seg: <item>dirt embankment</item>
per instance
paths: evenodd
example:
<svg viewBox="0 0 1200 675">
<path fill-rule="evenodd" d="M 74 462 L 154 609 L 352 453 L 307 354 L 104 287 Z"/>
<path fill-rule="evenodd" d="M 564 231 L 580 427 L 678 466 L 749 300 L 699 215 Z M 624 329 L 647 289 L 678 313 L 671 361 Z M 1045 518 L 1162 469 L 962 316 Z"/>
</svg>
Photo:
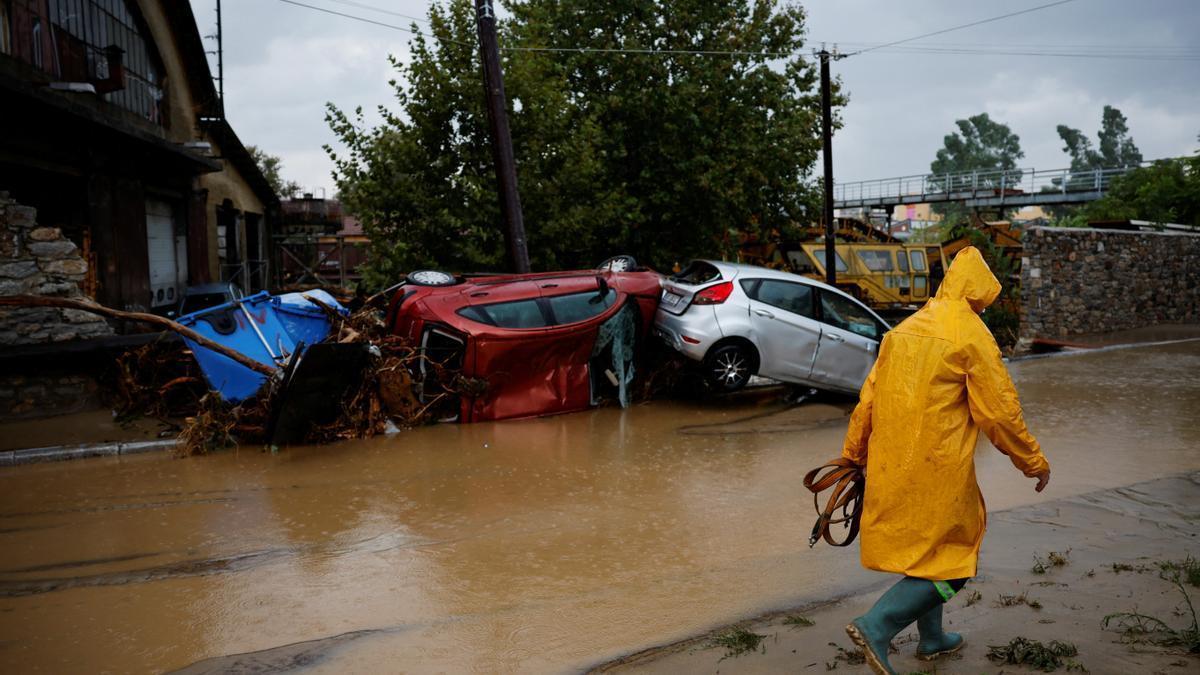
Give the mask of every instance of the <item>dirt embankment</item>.
<svg viewBox="0 0 1200 675">
<path fill-rule="evenodd" d="M 964 651 L 928 664 L 913 657 L 917 639 L 915 624 L 895 638 L 891 664 L 900 673 L 954 673 L 1039 672 L 1044 668 L 1003 662 L 999 657 L 1022 658 L 1022 638 L 1056 648 L 1059 658 L 1035 651 L 1025 658 L 1041 663 L 1046 671 L 1108 673 L 1183 673 L 1200 671 L 1200 637 L 1194 608 L 1200 606 L 1200 473 L 1193 473 L 991 514 L 978 576 L 945 607 L 946 628 L 966 636 Z M 726 673 L 869 672 L 842 628 L 853 618 L 865 612 L 893 578 L 881 574 L 879 583 L 860 594 L 819 605 L 797 608 L 729 626 L 679 643 L 648 650 L 596 668 L 598 672 Z"/>
</svg>

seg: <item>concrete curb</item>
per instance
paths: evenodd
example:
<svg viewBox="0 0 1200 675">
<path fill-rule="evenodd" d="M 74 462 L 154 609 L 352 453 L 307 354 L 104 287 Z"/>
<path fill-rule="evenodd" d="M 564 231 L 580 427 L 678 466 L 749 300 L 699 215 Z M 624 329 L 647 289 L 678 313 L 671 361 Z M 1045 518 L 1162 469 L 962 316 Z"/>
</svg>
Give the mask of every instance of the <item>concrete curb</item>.
<svg viewBox="0 0 1200 675">
<path fill-rule="evenodd" d="M 151 441 L 119 442 L 65 446 L 54 446 L 6 451 L 0 452 L 0 467 L 51 461 L 58 461 L 103 456 L 121 456 L 168 450 L 176 445 L 176 439 L 166 439 Z"/>
</svg>

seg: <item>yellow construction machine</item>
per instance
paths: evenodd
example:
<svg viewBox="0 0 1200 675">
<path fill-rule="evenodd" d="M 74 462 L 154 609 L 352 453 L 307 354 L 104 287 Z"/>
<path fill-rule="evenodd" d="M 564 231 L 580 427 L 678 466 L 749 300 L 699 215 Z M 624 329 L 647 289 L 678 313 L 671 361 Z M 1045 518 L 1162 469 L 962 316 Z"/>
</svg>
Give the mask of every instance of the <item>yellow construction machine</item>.
<svg viewBox="0 0 1200 675">
<path fill-rule="evenodd" d="M 936 244 L 910 244 L 879 242 L 861 243 L 837 242 L 835 252 L 836 285 L 875 308 L 884 309 L 921 305 L 932 295 L 944 274 L 945 264 L 940 246 Z M 785 252 L 793 272 L 824 281 L 826 274 L 824 242 L 810 242 Z"/>
<path fill-rule="evenodd" d="M 897 309 L 921 305 L 934 293 L 944 274 L 946 263 L 941 247 L 937 244 L 907 244 L 857 219 L 838 218 L 836 253 L 836 286 L 878 309 Z M 738 261 L 787 271 L 825 281 L 825 252 L 822 229 L 818 227 L 805 229 L 799 243 L 782 242 L 774 232 L 764 240 L 749 237 L 741 245 Z"/>
</svg>

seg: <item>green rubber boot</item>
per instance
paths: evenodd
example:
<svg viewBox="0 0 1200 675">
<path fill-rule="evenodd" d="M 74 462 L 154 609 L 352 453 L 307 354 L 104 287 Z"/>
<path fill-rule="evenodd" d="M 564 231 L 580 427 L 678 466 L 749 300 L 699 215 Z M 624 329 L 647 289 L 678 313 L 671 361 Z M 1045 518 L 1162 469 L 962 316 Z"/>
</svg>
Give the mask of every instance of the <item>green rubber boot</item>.
<svg viewBox="0 0 1200 675">
<path fill-rule="evenodd" d="M 940 656 L 952 653 L 961 649 L 964 643 L 964 639 L 960 634 L 952 632 L 944 632 L 942 626 L 943 605 L 939 604 L 920 617 L 917 621 L 920 637 L 916 655 L 918 659 L 925 661 L 932 661 Z"/>
<path fill-rule="evenodd" d="M 895 675 L 895 671 L 891 668 L 887 658 L 891 639 L 906 627 L 943 603 L 943 598 L 931 581 L 909 577 L 904 577 L 887 591 L 866 614 L 853 620 L 845 629 L 855 644 L 863 649 L 867 663 L 877 675 Z"/>
</svg>

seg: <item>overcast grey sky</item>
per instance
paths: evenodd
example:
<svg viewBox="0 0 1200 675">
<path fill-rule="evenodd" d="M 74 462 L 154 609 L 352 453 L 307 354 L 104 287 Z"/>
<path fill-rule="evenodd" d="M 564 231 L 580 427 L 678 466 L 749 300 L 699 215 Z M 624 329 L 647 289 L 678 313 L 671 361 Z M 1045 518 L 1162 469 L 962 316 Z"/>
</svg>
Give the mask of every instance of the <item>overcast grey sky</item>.
<svg viewBox="0 0 1200 675">
<path fill-rule="evenodd" d="M 834 140 L 835 177 L 839 182 L 926 172 L 944 135 L 954 130 L 954 120 L 985 111 L 1020 135 L 1025 167 L 1058 168 L 1068 164 L 1054 126 L 1063 122 L 1095 136 L 1104 104 L 1116 105 L 1128 117 L 1132 136 L 1147 159 L 1194 153 L 1200 131 L 1200 2 L 1193 0 L 1075 0 L 1062 5 L 912 43 L 907 46 L 1038 52 L 1056 49 L 1089 56 L 963 54 L 881 50 L 838 61 L 832 67 L 850 95 L 844 126 Z M 409 34 L 270 0 L 223 0 L 227 115 L 242 140 L 282 157 L 285 176 L 311 189 L 332 191 L 331 165 L 320 146 L 334 140 L 322 118 L 327 100 L 347 109 L 394 104 L 387 81 L 394 76 L 386 58 L 389 53 L 406 58 Z M 815 0 L 807 3 L 809 44 L 836 43 L 847 52 L 858 43 L 883 43 L 1045 4 L 1052 0 L 997 0 L 977 3 L 958 0 Z M 428 0 L 301 0 L 309 4 L 407 27 L 409 20 L 364 8 L 373 7 L 424 18 Z M 216 0 L 190 0 L 202 34 L 214 33 Z M 1165 53 L 1191 55 L 1191 59 L 1102 58 L 1097 55 L 1160 56 Z"/>
</svg>

